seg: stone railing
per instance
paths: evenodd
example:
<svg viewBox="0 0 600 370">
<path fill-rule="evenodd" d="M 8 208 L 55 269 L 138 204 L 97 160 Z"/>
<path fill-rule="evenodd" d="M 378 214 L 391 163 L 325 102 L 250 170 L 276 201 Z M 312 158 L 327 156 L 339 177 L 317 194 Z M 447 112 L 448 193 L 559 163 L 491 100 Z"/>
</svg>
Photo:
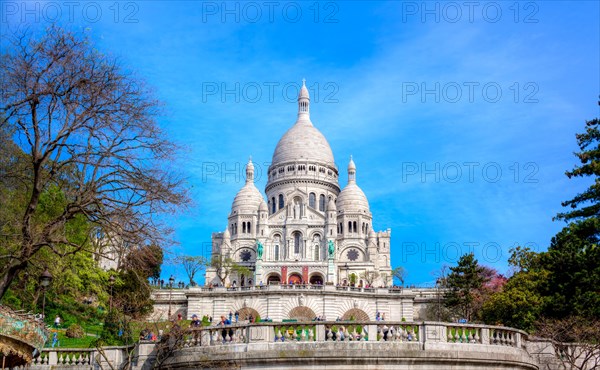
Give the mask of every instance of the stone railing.
<svg viewBox="0 0 600 370">
<path fill-rule="evenodd" d="M 298 284 L 276 284 L 272 285 L 253 286 L 235 287 L 205 287 L 193 288 L 188 291 L 193 292 L 193 291 L 210 292 L 236 292 L 259 291 L 291 291 L 289 290 L 298 291 L 314 290 L 321 291 L 339 291 L 365 293 L 401 293 L 412 292 L 408 289 L 404 289 L 399 287 L 387 287 L 383 288 L 379 287 L 354 287 L 346 286 L 324 285 Z M 166 296 L 167 292 L 161 290 L 161 296 Z M 175 296 L 176 291 L 173 291 L 173 296 Z M 156 296 L 157 292 L 154 293 Z"/>
<path fill-rule="evenodd" d="M 522 344 L 527 340 L 527 333 L 512 328 L 435 322 L 369 321 L 351 322 L 312 321 L 308 322 L 271 322 L 208 327 L 193 329 L 186 332 L 182 347 L 174 355 L 160 366 L 165 369 L 209 368 L 222 366 L 236 368 L 269 368 L 288 369 L 305 368 L 318 369 L 339 368 L 366 369 L 388 369 L 409 368 L 415 370 L 445 369 L 468 370 L 495 369 L 536 370 L 540 368 Z M 149 355 L 146 363 L 153 361 Z"/>
<path fill-rule="evenodd" d="M 533 370 L 539 368 L 524 349 L 528 334 L 518 330 L 504 327 L 433 322 L 377 321 L 310 321 L 306 322 L 263 322 L 204 327 L 185 330 L 181 348 L 172 354 L 161 367 L 167 369 L 219 366 L 226 364 L 239 366 L 262 367 L 274 366 L 280 369 L 295 369 L 302 363 L 318 370 L 336 364 L 344 368 L 366 368 L 375 363 L 380 364 L 382 369 L 394 369 L 401 365 L 409 364 L 411 369 L 451 368 L 468 370 L 493 369 L 522 369 Z M 120 368 L 131 358 L 132 370 L 146 370 L 152 368 L 157 353 L 156 342 L 140 342 L 135 351 L 130 347 L 103 347 L 104 356 L 97 349 L 72 349 L 60 348 L 44 349 L 41 356 L 34 360 L 29 370 L 92 370 L 100 368 Z"/>
<path fill-rule="evenodd" d="M 429 322 L 379 321 L 352 322 L 342 321 L 312 321 L 310 322 L 287 322 L 283 323 L 271 322 L 204 327 L 196 329 L 190 329 L 185 340 L 185 347 L 198 346 L 209 346 L 259 342 L 309 342 L 332 341 L 407 342 L 432 343 L 471 344 L 508 346 L 518 348 L 523 348 L 523 341 L 528 336 L 525 332 L 511 328 L 480 325 Z"/>
<path fill-rule="evenodd" d="M 40 356 L 34 359 L 28 370 L 35 370 L 63 368 L 94 369 L 104 366 L 106 368 L 114 367 L 115 369 L 121 367 L 129 358 L 128 353 L 132 351 L 135 346 L 123 346 L 103 347 L 101 352 L 95 348 L 46 348 L 42 350 Z"/>
</svg>

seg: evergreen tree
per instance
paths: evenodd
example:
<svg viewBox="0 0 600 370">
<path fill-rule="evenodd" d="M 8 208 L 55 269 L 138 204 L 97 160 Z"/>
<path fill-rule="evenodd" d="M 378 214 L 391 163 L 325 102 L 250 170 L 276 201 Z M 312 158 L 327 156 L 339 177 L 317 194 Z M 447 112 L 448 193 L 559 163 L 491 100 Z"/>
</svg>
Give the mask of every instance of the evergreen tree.
<svg viewBox="0 0 600 370">
<path fill-rule="evenodd" d="M 488 278 L 484 275 L 485 269 L 479 265 L 473 254 L 473 253 L 462 255 L 456 267 L 450 267 L 451 272 L 446 279 L 445 284 L 446 291 L 445 298 L 445 305 L 452 310 L 458 317 L 471 321 L 474 315 L 473 305 L 476 294 L 482 287 Z"/>
</svg>

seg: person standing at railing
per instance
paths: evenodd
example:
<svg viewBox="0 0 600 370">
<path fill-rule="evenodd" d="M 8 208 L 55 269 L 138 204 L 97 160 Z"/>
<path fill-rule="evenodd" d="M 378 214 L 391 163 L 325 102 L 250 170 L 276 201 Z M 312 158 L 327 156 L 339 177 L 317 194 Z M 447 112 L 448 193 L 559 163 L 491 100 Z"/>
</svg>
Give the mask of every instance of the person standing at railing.
<svg viewBox="0 0 600 370">
<path fill-rule="evenodd" d="M 199 329 L 202 325 L 202 322 L 197 318 L 199 317 L 195 314 L 192 315 L 192 320 L 190 324 L 190 328 L 193 329 L 193 339 L 195 343 L 197 343 L 200 337 L 200 333 Z"/>
<path fill-rule="evenodd" d="M 229 330 L 225 327 L 231 325 L 231 321 L 227 319 L 226 318 L 225 316 L 221 316 L 221 320 L 218 324 L 218 326 L 220 326 L 223 328 L 221 333 L 223 339 L 223 343 L 227 342 L 227 337 L 229 333 L 229 341 L 232 341 L 233 331 L 231 328 Z"/>
</svg>

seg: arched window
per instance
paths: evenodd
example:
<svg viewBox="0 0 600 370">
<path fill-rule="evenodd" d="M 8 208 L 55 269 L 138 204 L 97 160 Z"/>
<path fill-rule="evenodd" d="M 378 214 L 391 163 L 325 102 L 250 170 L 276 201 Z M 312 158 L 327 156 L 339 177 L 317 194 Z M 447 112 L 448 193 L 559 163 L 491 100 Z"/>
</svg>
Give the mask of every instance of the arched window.
<svg viewBox="0 0 600 370">
<path fill-rule="evenodd" d="M 294 238 L 294 252 L 295 254 L 299 254 L 300 253 L 301 235 L 299 232 L 295 232 L 293 236 Z"/>
<path fill-rule="evenodd" d="M 343 223 L 340 223 L 339 226 L 339 233 L 342 234 L 343 232 Z"/>
<path fill-rule="evenodd" d="M 243 227 L 243 233 L 246 233 L 246 222 L 244 222 L 242 223 Z"/>
<path fill-rule="evenodd" d="M 251 224 L 251 222 L 247 222 L 247 231 L 248 233 L 252 233 Z"/>
<path fill-rule="evenodd" d="M 276 211 L 276 204 L 275 197 L 272 197 L 271 202 L 271 206 L 272 212 L 270 213 L 274 214 Z"/>
<path fill-rule="evenodd" d="M 238 230 L 237 223 L 234 223 L 234 234 L 237 234 Z"/>
<path fill-rule="evenodd" d="M 279 245 L 275 245 L 274 250 L 274 259 L 275 261 L 279 261 L 279 256 L 280 252 L 279 249 Z"/>
<path fill-rule="evenodd" d="M 352 222 L 350 221 L 348 221 L 348 233 L 351 233 L 352 231 Z"/>
<path fill-rule="evenodd" d="M 356 233 L 357 231 L 357 223 L 355 220 L 353 223 L 353 232 Z"/>
<path fill-rule="evenodd" d="M 309 196 L 309 207 L 314 208 L 315 208 L 316 204 L 316 197 L 315 193 L 310 193 Z"/>
<path fill-rule="evenodd" d="M 281 193 L 279 196 L 279 209 L 282 209 L 284 206 L 284 197 Z"/>
<path fill-rule="evenodd" d="M 325 197 L 322 193 L 319 198 L 319 210 L 321 211 L 325 211 Z"/>
<path fill-rule="evenodd" d="M 317 261 L 319 260 L 320 256 L 320 245 L 316 244 L 314 247 L 314 260 Z"/>
</svg>

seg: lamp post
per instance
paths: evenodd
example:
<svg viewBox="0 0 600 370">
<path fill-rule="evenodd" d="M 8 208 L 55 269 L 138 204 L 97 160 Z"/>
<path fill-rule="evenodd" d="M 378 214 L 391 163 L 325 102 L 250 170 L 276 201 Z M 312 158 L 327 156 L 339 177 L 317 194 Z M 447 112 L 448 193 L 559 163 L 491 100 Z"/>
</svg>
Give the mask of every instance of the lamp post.
<svg viewBox="0 0 600 370">
<path fill-rule="evenodd" d="M 345 263 L 344 267 L 345 269 L 346 282 L 349 286 L 349 278 L 348 274 L 349 268 L 348 263 Z"/>
<path fill-rule="evenodd" d="M 168 316 L 169 320 L 171 316 L 171 304 L 172 290 L 175 279 L 172 275 L 169 279 L 169 303 Z"/>
<path fill-rule="evenodd" d="M 45 269 L 45 271 L 40 275 L 39 279 L 39 283 L 42 289 L 43 293 L 42 317 L 42 320 L 46 319 L 45 318 L 45 301 L 46 291 L 48 287 L 51 283 L 53 279 L 53 277 L 47 269 Z"/>
<path fill-rule="evenodd" d="M 113 287 L 116 279 L 115 279 L 114 275 L 111 275 L 108 280 L 110 286 L 110 290 L 109 307 L 109 311 L 112 311 L 112 307 L 113 291 Z"/>
</svg>

